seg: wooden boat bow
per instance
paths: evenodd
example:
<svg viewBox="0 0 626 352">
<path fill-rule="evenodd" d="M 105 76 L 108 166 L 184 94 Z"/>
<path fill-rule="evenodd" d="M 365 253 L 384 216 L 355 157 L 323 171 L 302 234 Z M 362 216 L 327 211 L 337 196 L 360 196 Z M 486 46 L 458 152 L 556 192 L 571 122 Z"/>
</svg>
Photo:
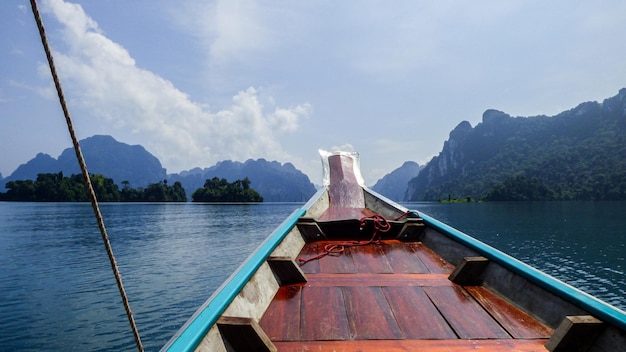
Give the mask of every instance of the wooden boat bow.
<svg viewBox="0 0 626 352">
<path fill-rule="evenodd" d="M 430 351 L 463 351 L 473 349 L 488 351 L 616 351 L 626 346 L 626 313 L 555 279 L 481 242 L 426 215 L 411 211 L 366 188 L 363 184 L 358 165 L 358 155 L 351 153 L 322 153 L 325 169 L 324 188 L 280 225 L 205 304 L 163 349 L 170 351 Z M 385 232 L 376 227 L 376 219 L 385 225 Z"/>
</svg>

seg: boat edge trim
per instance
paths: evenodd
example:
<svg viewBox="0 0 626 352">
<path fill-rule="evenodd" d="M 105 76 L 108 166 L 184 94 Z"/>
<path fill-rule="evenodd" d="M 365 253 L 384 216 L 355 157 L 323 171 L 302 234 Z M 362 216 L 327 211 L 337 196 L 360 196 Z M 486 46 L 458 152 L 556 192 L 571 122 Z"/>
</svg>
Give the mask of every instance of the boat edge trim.
<svg viewBox="0 0 626 352">
<path fill-rule="evenodd" d="M 194 315 L 162 349 L 161 351 L 192 351 L 198 346 L 204 337 L 232 301 L 267 258 L 278 245 L 295 226 L 299 218 L 306 213 L 306 206 L 296 210 L 276 228 L 273 232 L 240 266 L 229 278 L 223 285 L 219 287 L 213 295 L 198 309 Z"/>
<path fill-rule="evenodd" d="M 615 307 L 597 298 L 520 261 L 464 233 L 421 212 L 420 214 L 426 225 L 431 227 L 460 243 L 474 250 L 506 268 L 536 284 L 554 294 L 586 310 L 598 318 L 603 320 L 626 331 L 626 313 Z"/>
</svg>

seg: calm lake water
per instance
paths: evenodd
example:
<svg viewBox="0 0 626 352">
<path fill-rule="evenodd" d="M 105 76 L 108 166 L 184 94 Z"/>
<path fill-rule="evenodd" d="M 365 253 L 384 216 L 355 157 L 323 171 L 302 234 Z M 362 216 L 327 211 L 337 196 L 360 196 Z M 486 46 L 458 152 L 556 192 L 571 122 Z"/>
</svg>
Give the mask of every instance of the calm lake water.
<svg viewBox="0 0 626 352">
<path fill-rule="evenodd" d="M 134 351 L 135 345 L 90 204 L 69 203 L 0 203 L 0 346 L 3 351 Z M 134 315 L 145 347 L 150 351 L 158 350 L 270 232 L 301 204 L 218 205 L 210 204 L 104 204 L 101 208 Z M 462 204 L 411 203 L 408 207 L 422 211 L 622 309 L 626 309 L 626 262 L 626 202 L 530 202 L 526 203 L 484 203 Z"/>
</svg>

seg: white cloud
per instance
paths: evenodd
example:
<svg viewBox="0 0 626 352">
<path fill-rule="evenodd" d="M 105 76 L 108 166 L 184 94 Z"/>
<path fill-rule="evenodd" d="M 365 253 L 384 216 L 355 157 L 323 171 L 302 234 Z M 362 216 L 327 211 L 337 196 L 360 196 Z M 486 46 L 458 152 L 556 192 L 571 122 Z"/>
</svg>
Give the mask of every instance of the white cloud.
<svg viewBox="0 0 626 352">
<path fill-rule="evenodd" d="M 277 108 L 269 117 L 268 122 L 276 129 L 281 132 L 294 132 L 298 129 L 299 125 L 299 121 L 301 117 L 310 115 L 312 108 L 311 104 L 303 104 L 288 109 L 282 108 Z"/>
<path fill-rule="evenodd" d="M 150 151 L 156 154 L 170 172 L 197 166 L 207 166 L 219 160 L 228 159 L 242 160 L 261 157 L 282 160 L 289 158 L 278 140 L 279 134 L 297 131 L 301 118 L 308 116 L 311 110 L 309 103 L 286 108 L 275 106 L 271 97 L 266 101 L 261 99 L 256 89 L 250 88 L 240 92 L 233 97 L 231 106 L 218 112 L 212 112 L 191 100 L 188 95 L 180 91 L 169 81 L 148 70 L 139 68 L 128 51 L 102 34 L 96 22 L 87 15 L 79 5 L 71 4 L 58 0 L 48 0 L 46 9 L 62 24 L 62 39 L 67 48 L 64 52 L 55 52 L 55 61 L 72 100 L 84 110 L 99 120 L 104 120 L 118 132 L 132 131 Z"/>
<path fill-rule="evenodd" d="M 188 33 L 196 36 L 209 51 L 210 59 L 215 63 L 225 63 L 231 60 L 239 61 L 245 60 L 256 51 L 265 50 L 271 46 L 271 36 L 268 28 L 259 16 L 267 9 L 267 5 L 261 8 L 255 0 L 219 0 L 214 2 L 200 1 L 188 1 L 177 7 L 177 17 L 180 25 L 186 29 Z"/>
</svg>

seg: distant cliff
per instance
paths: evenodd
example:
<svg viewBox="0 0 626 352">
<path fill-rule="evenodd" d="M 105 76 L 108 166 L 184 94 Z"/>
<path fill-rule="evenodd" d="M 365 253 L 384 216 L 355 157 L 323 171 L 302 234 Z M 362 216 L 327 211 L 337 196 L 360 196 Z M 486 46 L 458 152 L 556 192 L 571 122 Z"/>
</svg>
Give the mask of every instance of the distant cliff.
<svg viewBox="0 0 626 352">
<path fill-rule="evenodd" d="M 249 178 L 251 185 L 263 198 L 265 202 L 305 202 L 317 191 L 306 175 L 289 163 L 282 164 L 276 161 L 268 161 L 264 159 L 254 160 L 250 159 L 243 163 L 228 160 L 219 162 L 215 165 L 204 169 L 197 168 L 168 176 L 168 180 L 172 182 L 179 181 L 184 185 L 187 194 L 191 194 L 197 189 L 203 187 L 205 180 L 215 177 L 224 178 L 231 182 L 238 179 Z"/>
<path fill-rule="evenodd" d="M 308 177 L 289 163 L 282 164 L 275 161 L 270 162 L 263 159 L 249 160 L 244 163 L 229 161 L 222 161 L 211 167 L 203 169 L 197 168 L 177 174 L 168 175 L 158 159 L 140 145 L 133 146 L 119 142 L 110 136 L 95 136 L 79 141 L 90 173 L 103 175 L 114 180 L 117 185 L 121 187 L 123 181 L 128 181 L 128 186 L 135 188 L 143 187 L 166 180 L 171 184 L 180 181 L 189 197 L 196 190 L 203 187 L 206 180 L 215 177 L 224 178 L 231 182 L 248 177 L 252 188 L 261 194 L 265 202 L 298 202 L 308 200 L 316 191 Z M 4 191 L 7 182 L 18 180 L 35 180 L 40 173 L 62 173 L 66 176 L 81 174 L 73 147 L 64 150 L 57 160 L 49 155 L 41 153 L 26 163 L 21 165 L 8 177 L 1 180 L 0 192 Z"/>
<path fill-rule="evenodd" d="M 411 179 L 415 178 L 423 167 L 412 161 L 407 161 L 399 168 L 386 175 L 375 184 L 371 189 L 392 200 L 397 201 L 406 201 L 408 183 Z"/>
<path fill-rule="evenodd" d="M 79 142 L 90 173 L 103 175 L 114 180 L 118 185 L 127 180 L 131 187 L 144 187 L 152 183 L 163 181 L 166 177 L 166 171 L 156 157 L 139 145 L 130 145 L 119 142 L 110 136 L 98 135 L 81 140 Z M 81 173 L 73 148 L 66 148 L 57 160 L 49 155 L 41 153 L 26 163 L 21 165 L 8 177 L 2 180 L 2 188 L 10 180 L 35 180 L 38 173 L 55 173 L 62 172 L 67 176 Z"/>
<path fill-rule="evenodd" d="M 599 103 L 587 102 L 555 116 L 513 117 L 496 110 L 487 110 L 483 115 L 482 122 L 473 127 L 466 121 L 460 123 L 450 134 L 440 154 L 432 159 L 418 175 L 408 183 L 407 196 L 408 200 L 435 200 L 451 196 L 455 198 L 470 196 L 475 199 L 484 198 L 491 200 L 584 199 L 626 199 L 626 89 L 621 89 L 618 94 Z"/>
</svg>

